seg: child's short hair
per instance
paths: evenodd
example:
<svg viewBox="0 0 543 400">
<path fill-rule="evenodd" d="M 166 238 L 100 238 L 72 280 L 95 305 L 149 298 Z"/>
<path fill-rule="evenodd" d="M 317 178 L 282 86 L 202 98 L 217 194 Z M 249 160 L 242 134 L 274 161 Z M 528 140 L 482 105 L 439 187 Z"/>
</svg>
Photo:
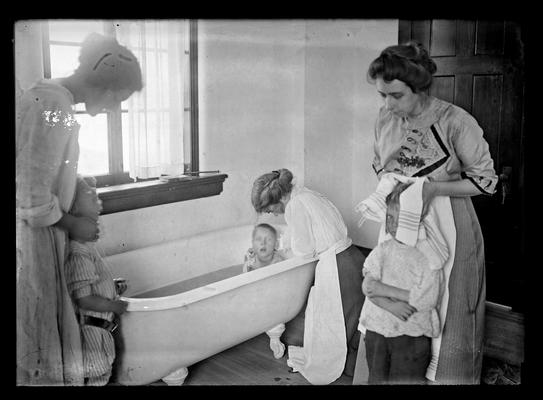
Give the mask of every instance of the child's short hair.
<svg viewBox="0 0 543 400">
<path fill-rule="evenodd" d="M 86 176 L 78 175 L 76 182 L 76 187 L 73 200 L 68 214 L 76 215 L 78 211 L 77 207 L 78 203 L 77 201 L 79 196 L 85 191 L 92 190 L 96 190 L 96 179 L 91 176 Z"/>
<path fill-rule="evenodd" d="M 253 238 L 255 234 L 257 230 L 257 229 L 261 228 L 269 230 L 277 239 L 277 231 L 272 225 L 265 223 L 260 223 L 254 227 L 252 234 L 252 236 Z"/>
</svg>

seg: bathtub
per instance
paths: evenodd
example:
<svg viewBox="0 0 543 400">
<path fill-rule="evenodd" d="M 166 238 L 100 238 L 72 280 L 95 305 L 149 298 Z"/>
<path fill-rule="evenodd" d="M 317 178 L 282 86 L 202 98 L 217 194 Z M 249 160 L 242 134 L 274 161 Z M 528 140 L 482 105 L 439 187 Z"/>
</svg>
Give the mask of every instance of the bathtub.
<svg viewBox="0 0 543 400">
<path fill-rule="evenodd" d="M 243 274 L 242 269 L 243 256 L 250 245 L 252 224 L 207 233 L 106 257 L 115 277 L 125 277 L 128 281 L 128 289 L 121 298 L 128 302 L 127 312 L 121 316 L 119 328 L 114 332 L 117 345 L 117 355 L 114 366 L 113 380 L 122 385 L 143 385 L 162 379 L 169 384 L 181 384 L 188 372 L 187 367 L 204 359 L 256 336 L 281 323 L 289 321 L 301 311 L 314 278 L 316 258 L 291 258 L 279 263 Z M 279 232 L 284 232 L 284 226 L 276 226 Z"/>
</svg>

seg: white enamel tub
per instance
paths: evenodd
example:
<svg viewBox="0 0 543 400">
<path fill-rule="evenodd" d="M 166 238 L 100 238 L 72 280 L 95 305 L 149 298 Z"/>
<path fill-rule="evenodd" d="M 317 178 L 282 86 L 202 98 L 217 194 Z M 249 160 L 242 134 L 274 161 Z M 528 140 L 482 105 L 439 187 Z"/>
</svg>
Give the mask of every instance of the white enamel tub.
<svg viewBox="0 0 543 400">
<path fill-rule="evenodd" d="M 119 345 L 114 368 L 114 379 L 122 385 L 143 385 L 162 379 L 169 384 L 182 384 L 189 366 L 258 335 L 280 323 L 288 322 L 301 311 L 313 280 L 316 262 L 314 258 L 294 258 L 257 270 L 242 274 L 243 257 L 251 241 L 252 225 L 216 231 L 106 257 L 115 277 L 127 278 L 129 288 L 122 298 L 129 302 L 127 312 L 122 315 L 116 338 Z"/>
</svg>

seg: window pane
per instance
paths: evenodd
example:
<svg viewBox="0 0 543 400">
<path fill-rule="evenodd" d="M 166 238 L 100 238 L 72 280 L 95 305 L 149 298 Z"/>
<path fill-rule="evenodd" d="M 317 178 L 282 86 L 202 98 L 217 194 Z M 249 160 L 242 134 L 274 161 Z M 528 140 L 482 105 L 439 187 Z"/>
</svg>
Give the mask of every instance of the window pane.
<svg viewBox="0 0 543 400">
<path fill-rule="evenodd" d="M 122 117 L 122 132 L 123 154 L 123 168 L 127 173 L 130 169 L 129 150 L 129 122 L 128 113 L 122 113 L 121 117 Z"/>
<path fill-rule="evenodd" d="M 81 43 L 90 32 L 104 33 L 104 22 L 99 20 L 52 20 L 48 22 L 50 28 L 49 35 L 49 39 L 53 41 L 65 41 Z"/>
<path fill-rule="evenodd" d="M 99 114 L 93 118 L 87 114 L 76 114 L 76 118 L 81 126 L 79 133 L 79 141 L 80 153 L 78 167 L 78 172 L 84 175 L 100 175 L 109 173 L 108 151 L 107 118 L 106 114 Z"/>
<path fill-rule="evenodd" d="M 78 46 L 51 45 L 50 48 L 51 70 L 51 76 L 54 78 L 66 77 L 72 74 L 79 64 L 78 60 L 80 47 Z"/>
</svg>

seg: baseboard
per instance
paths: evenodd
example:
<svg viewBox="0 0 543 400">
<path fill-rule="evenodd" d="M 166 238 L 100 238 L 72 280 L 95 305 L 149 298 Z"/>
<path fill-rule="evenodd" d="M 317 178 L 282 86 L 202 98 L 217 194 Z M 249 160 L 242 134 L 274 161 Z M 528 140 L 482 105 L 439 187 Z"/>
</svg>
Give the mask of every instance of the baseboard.
<svg viewBox="0 0 543 400">
<path fill-rule="evenodd" d="M 483 351 L 485 356 L 496 359 L 515 365 L 521 365 L 524 360 L 524 314 L 512 311 L 510 307 L 505 306 L 487 301 L 486 307 L 484 345 Z"/>
</svg>

